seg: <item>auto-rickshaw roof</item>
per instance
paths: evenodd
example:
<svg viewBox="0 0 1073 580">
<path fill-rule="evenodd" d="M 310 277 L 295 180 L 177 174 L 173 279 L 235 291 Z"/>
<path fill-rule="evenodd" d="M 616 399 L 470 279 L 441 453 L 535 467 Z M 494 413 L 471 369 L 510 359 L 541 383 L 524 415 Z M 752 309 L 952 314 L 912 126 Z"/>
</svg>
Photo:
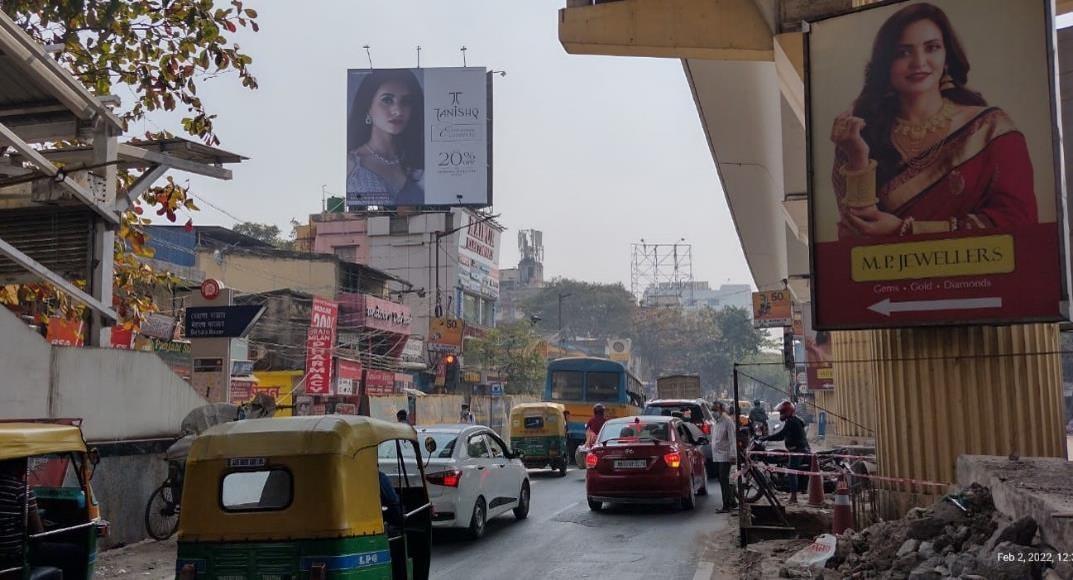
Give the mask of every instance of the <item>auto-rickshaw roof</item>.
<svg viewBox="0 0 1073 580">
<path fill-rule="evenodd" d="M 245 420 L 216 425 L 201 433 L 195 440 L 189 456 L 189 461 L 255 456 L 272 457 L 319 454 L 330 454 L 353 456 L 361 449 L 376 446 L 385 441 L 400 439 L 416 441 L 416 433 L 410 425 L 357 416 L 328 415 L 321 416 L 272 418 Z"/>
<path fill-rule="evenodd" d="M 0 423 L 0 461 L 64 452 L 86 452 L 86 445 L 80 429 L 76 426 L 41 423 Z"/>
<path fill-rule="evenodd" d="M 561 412 L 565 412 L 565 406 L 559 403 L 545 402 L 533 402 L 531 403 L 525 403 L 514 405 L 511 409 L 512 414 L 516 411 L 523 412 L 527 410 L 541 410 L 556 409 Z"/>
</svg>

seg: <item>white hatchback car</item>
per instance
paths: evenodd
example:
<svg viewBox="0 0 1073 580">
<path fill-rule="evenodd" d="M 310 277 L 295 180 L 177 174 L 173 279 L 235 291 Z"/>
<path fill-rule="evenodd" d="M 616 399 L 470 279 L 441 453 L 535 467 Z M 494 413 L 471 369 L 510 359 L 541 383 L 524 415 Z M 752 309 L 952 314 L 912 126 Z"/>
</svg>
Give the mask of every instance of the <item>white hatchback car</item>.
<svg viewBox="0 0 1073 580">
<path fill-rule="evenodd" d="M 530 504 L 530 483 L 527 471 L 520 459 L 496 433 L 487 427 L 478 425 L 437 425 L 417 427 L 418 439 L 427 450 L 427 439 L 433 439 L 437 443 L 425 469 L 429 495 L 433 506 L 433 527 L 466 528 L 474 539 L 483 536 L 487 520 L 512 510 L 516 518 L 523 519 L 528 516 Z"/>
</svg>

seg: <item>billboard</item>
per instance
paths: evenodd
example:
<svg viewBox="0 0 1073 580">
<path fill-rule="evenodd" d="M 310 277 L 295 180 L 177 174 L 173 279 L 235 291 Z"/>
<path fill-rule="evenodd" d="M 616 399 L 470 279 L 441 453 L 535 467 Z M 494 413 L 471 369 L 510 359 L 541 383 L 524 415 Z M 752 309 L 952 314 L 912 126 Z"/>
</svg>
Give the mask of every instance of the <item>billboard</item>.
<svg viewBox="0 0 1073 580">
<path fill-rule="evenodd" d="M 501 230 L 489 220 L 479 221 L 485 218 L 469 212 L 463 212 L 461 218 L 466 226 L 458 235 L 458 285 L 466 291 L 495 299 L 499 298 L 499 274 L 498 265 Z"/>
<path fill-rule="evenodd" d="M 752 293 L 753 311 L 753 328 L 775 328 L 792 326 L 793 320 L 792 300 L 789 290 L 783 289 L 779 290 L 756 292 Z"/>
<path fill-rule="evenodd" d="M 1052 3 L 1048 0 L 937 0 L 885 4 L 811 23 L 806 38 L 806 75 L 813 304 L 817 329 L 843 329 L 1060 320 L 1066 262 L 1060 210 L 1063 202 L 1054 77 Z"/>
<path fill-rule="evenodd" d="M 346 196 L 348 209 L 363 209 L 369 206 L 391 207 L 404 206 L 467 206 L 484 207 L 491 204 L 490 132 L 490 80 L 484 68 L 464 67 L 460 68 L 377 69 L 350 69 L 347 80 L 347 143 Z"/>
<path fill-rule="evenodd" d="M 311 319 L 307 337 L 307 343 L 305 393 L 311 395 L 324 395 L 331 394 L 333 369 L 332 358 L 335 345 L 338 320 L 338 304 L 318 297 L 314 297 L 311 312 Z"/>
</svg>

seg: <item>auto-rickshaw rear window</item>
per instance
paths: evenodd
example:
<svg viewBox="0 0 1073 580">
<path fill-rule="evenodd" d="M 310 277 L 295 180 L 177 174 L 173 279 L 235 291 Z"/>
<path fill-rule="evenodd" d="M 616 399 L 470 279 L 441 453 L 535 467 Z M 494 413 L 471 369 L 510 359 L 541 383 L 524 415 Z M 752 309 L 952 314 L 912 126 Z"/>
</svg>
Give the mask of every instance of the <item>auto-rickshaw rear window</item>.
<svg viewBox="0 0 1073 580">
<path fill-rule="evenodd" d="M 226 474 L 221 481 L 220 503 L 223 509 L 230 512 L 273 511 L 284 509 L 290 505 L 293 498 L 293 479 L 290 472 L 283 468 L 268 468 L 259 470 L 234 471 Z"/>
<path fill-rule="evenodd" d="M 541 429 L 544 425 L 544 421 L 543 417 L 537 416 L 533 417 L 524 417 L 524 427 L 527 429 Z"/>
</svg>

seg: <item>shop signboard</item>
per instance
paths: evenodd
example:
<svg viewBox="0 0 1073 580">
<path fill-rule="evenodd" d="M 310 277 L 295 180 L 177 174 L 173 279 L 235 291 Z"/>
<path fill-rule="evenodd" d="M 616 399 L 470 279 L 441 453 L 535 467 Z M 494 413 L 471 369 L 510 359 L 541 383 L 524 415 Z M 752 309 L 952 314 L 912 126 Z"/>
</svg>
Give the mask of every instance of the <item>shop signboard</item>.
<svg viewBox="0 0 1073 580">
<path fill-rule="evenodd" d="M 811 279 L 815 328 L 824 330 L 959 324 L 991 324 L 1063 320 L 1060 304 L 1068 296 L 1068 265 L 1058 108 L 1052 0 L 934 0 L 930 2 L 887 2 L 809 23 L 806 35 L 806 96 L 809 172 Z"/>
<path fill-rule="evenodd" d="M 312 395 L 324 395 L 331 394 L 331 390 L 333 369 L 332 360 L 336 339 L 336 334 L 338 319 L 338 304 L 315 296 L 312 304 L 310 325 L 308 331 L 306 346 L 307 346 L 305 392 Z"/>
</svg>

